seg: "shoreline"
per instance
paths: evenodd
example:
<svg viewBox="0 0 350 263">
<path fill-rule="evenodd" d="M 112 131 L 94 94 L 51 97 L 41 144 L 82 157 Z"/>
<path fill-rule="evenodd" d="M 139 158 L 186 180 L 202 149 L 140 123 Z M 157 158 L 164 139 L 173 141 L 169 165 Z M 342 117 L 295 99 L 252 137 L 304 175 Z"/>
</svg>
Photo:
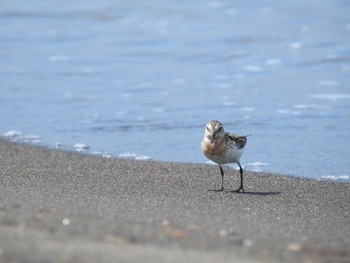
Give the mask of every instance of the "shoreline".
<svg viewBox="0 0 350 263">
<path fill-rule="evenodd" d="M 78 151 L 74 146 L 70 149 L 71 148 L 61 148 L 63 147 L 56 148 L 51 145 L 39 144 L 32 143 L 19 140 L 13 140 L 9 137 L 0 136 L 0 143 L 4 142 L 21 145 L 34 148 L 44 149 L 56 151 L 60 151 L 73 154 L 77 154 L 85 156 L 92 156 L 109 160 L 119 160 L 142 161 L 146 161 L 156 163 L 182 164 L 195 165 L 204 165 L 217 166 L 217 164 L 213 163 L 212 164 L 208 163 L 193 162 L 167 161 L 163 161 L 152 159 L 153 158 L 137 159 L 114 155 L 109 153 L 105 156 L 103 152 L 101 153 L 96 153 L 89 151 L 83 151 L 85 150 Z M 275 176 L 289 177 L 294 178 L 298 178 L 308 180 L 322 181 L 342 183 L 350 183 L 350 179 L 347 175 L 343 175 L 347 178 L 342 178 L 342 175 L 335 175 L 323 176 L 319 178 L 315 178 L 293 174 L 285 174 L 277 172 L 265 171 L 260 171 L 248 170 L 247 171 L 245 167 L 244 172 L 248 172 L 258 174 L 269 174 Z M 232 167 L 225 165 L 222 166 L 229 170 L 236 171 Z"/>
<path fill-rule="evenodd" d="M 250 172 L 245 173 L 245 193 L 219 192 L 207 191 L 219 187 L 220 179 L 217 167 L 205 164 L 173 163 L 106 158 L 99 156 L 16 143 L 0 138 L 0 227 L 2 231 L 0 238 L 0 261 L 43 262 L 81 261 L 88 262 L 113 262 L 118 259 L 130 262 L 152 262 L 156 260 L 165 262 L 194 261 L 212 262 L 212 260 L 250 262 L 322 262 L 350 260 L 350 231 L 349 227 L 350 217 L 350 184 L 343 182 Z M 229 190 L 237 188 L 239 177 L 236 171 L 226 168 L 225 187 Z"/>
</svg>

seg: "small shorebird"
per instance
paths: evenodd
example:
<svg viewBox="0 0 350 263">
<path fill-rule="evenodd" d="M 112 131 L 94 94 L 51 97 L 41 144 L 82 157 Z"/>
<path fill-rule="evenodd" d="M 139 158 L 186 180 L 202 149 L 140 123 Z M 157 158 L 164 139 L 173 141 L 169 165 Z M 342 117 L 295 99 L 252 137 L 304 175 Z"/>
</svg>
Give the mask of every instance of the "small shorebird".
<svg viewBox="0 0 350 263">
<path fill-rule="evenodd" d="M 201 144 L 201 148 L 205 156 L 212 161 L 218 164 L 220 169 L 222 181 L 221 182 L 221 188 L 217 191 L 223 191 L 224 189 L 223 183 L 224 179 L 224 172 L 220 164 L 237 163 L 240 171 L 240 177 L 241 181 L 240 186 L 236 191 L 237 192 L 244 191 L 243 184 L 243 169 L 240 163 L 240 158 L 243 153 L 247 140 L 247 136 L 239 136 L 231 133 L 225 132 L 223 126 L 219 121 L 214 120 L 208 122 L 205 130 L 204 137 Z"/>
</svg>

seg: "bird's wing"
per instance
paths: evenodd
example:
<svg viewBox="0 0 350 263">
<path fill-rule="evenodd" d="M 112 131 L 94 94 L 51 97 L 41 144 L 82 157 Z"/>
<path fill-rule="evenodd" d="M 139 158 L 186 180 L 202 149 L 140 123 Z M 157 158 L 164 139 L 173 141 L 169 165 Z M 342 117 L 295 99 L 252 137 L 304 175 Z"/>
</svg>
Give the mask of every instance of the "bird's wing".
<svg viewBox="0 0 350 263">
<path fill-rule="evenodd" d="M 247 141 L 247 136 L 239 136 L 231 133 L 227 133 L 228 138 L 234 141 L 240 150 L 242 148 L 246 145 Z"/>
</svg>

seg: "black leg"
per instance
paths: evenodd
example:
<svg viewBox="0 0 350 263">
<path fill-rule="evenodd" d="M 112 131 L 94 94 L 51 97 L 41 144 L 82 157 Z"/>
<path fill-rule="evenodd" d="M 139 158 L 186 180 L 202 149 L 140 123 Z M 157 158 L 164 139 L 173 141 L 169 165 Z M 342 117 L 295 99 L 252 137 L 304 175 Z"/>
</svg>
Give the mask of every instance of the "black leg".
<svg viewBox="0 0 350 263">
<path fill-rule="evenodd" d="M 223 183 L 224 181 L 224 172 L 220 164 L 219 165 L 219 166 L 221 174 L 221 180 L 222 178 L 221 183 L 221 189 L 218 191 L 223 191 L 224 189 Z"/>
<path fill-rule="evenodd" d="M 240 181 L 240 186 L 236 191 L 236 192 L 240 192 L 242 189 L 242 192 L 244 192 L 243 183 L 243 169 L 240 164 L 240 162 L 238 162 L 240 173 L 240 179 L 241 183 Z"/>
</svg>

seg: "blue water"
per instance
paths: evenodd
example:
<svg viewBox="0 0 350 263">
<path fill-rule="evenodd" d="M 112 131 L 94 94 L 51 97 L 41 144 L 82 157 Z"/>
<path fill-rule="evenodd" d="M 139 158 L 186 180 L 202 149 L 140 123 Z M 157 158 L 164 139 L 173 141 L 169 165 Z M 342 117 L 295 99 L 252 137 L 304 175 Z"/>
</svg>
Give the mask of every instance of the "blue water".
<svg viewBox="0 0 350 263">
<path fill-rule="evenodd" d="M 316 178 L 350 179 L 350 1 L 315 1 L 250 1 L 114 1 L 110 0 L 44 1 L 6 0 L 0 3 L 0 134 L 14 140 L 113 157 L 201 163 L 208 162 L 199 149 L 207 120 L 219 119 L 227 131 L 239 134 L 251 134 L 241 162 L 249 170 L 258 170 Z"/>
</svg>

